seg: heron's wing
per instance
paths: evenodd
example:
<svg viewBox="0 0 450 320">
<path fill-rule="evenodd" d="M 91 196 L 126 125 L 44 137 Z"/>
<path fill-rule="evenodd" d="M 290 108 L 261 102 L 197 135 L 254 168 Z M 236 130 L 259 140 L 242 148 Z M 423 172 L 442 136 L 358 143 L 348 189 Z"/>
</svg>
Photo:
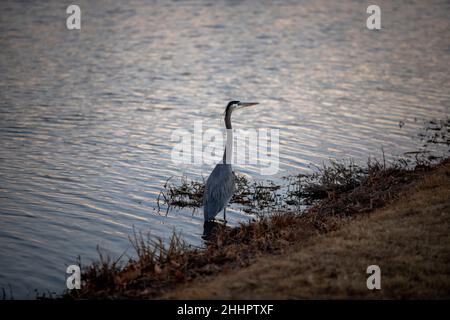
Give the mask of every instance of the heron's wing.
<svg viewBox="0 0 450 320">
<path fill-rule="evenodd" d="M 205 187 L 203 202 L 204 206 L 204 212 L 205 220 L 211 220 L 227 205 L 235 190 L 235 178 L 229 165 L 219 164 L 218 163 L 208 178 Z"/>
</svg>

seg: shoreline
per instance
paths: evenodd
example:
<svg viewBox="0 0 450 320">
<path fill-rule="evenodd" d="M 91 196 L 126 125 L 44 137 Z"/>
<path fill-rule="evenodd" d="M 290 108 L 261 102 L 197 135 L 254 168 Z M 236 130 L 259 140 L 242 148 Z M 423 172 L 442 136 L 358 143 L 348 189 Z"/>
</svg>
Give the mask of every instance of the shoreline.
<svg viewBox="0 0 450 320">
<path fill-rule="evenodd" d="M 309 299 L 313 298 L 326 299 L 450 299 L 450 233 L 450 163 L 447 162 L 416 180 L 404 188 L 397 200 L 371 213 L 352 219 L 333 231 L 312 236 L 304 243 L 295 244 L 280 256 L 266 255 L 259 258 L 250 266 L 240 270 L 227 272 L 211 278 L 184 285 L 162 296 L 163 299 Z M 381 290 L 368 290 L 366 283 L 368 276 L 366 268 L 371 265 L 378 265 L 381 271 Z"/>
<path fill-rule="evenodd" d="M 352 188 L 325 188 L 327 197 L 317 202 L 303 214 L 276 212 L 271 217 L 235 228 L 219 227 L 214 237 L 205 250 L 189 248 L 175 234 L 168 247 L 157 241 L 135 235 L 133 242 L 139 258 L 124 265 L 102 258 L 100 262 L 84 268 L 82 289 L 66 293 L 62 298 L 75 299 L 227 299 L 348 298 L 450 298 L 450 271 L 446 271 L 450 257 L 450 249 L 448 232 L 450 224 L 450 160 L 446 159 L 436 166 L 417 166 L 412 170 L 396 167 L 388 168 L 381 166 L 369 168 L 367 174 L 359 184 L 352 184 Z M 379 258 L 383 275 L 383 282 L 390 290 L 367 290 L 365 280 L 367 276 L 362 264 L 368 264 L 368 252 Z M 416 272 L 404 265 L 418 261 L 412 252 L 403 256 L 395 249 L 399 246 L 410 249 L 420 227 L 425 228 L 437 225 L 436 232 L 429 228 L 424 237 L 428 239 L 423 248 L 418 243 L 416 255 L 428 263 L 419 265 Z M 435 263 L 436 275 L 422 287 L 407 286 L 410 279 L 415 283 L 433 268 Z M 443 209 L 443 216 L 436 214 L 437 207 Z M 413 228 L 415 233 L 407 228 L 398 228 L 398 224 Z M 391 288 L 388 283 L 392 277 L 396 285 Z M 365 251 L 360 247 L 364 242 L 370 248 Z M 401 258 L 400 263 L 393 257 L 394 253 Z M 359 271 L 351 269 L 356 264 Z M 395 235 L 404 242 L 397 242 Z M 435 239 L 444 239 L 439 244 Z M 427 251 L 434 252 L 430 257 Z M 435 216 L 442 220 L 431 219 Z"/>
</svg>

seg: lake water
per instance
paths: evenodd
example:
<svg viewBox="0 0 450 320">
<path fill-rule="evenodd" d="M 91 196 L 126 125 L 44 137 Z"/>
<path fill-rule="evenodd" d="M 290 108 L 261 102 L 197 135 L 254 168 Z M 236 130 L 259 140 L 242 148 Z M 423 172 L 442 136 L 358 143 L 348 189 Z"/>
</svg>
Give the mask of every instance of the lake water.
<svg viewBox="0 0 450 320">
<path fill-rule="evenodd" d="M 205 128 L 223 129 L 223 109 L 229 100 L 259 101 L 261 106 L 234 114 L 233 123 L 236 128 L 274 128 L 280 130 L 280 160 L 278 173 L 272 177 L 261 176 L 257 165 L 242 165 L 235 169 L 256 179 L 278 179 L 289 174 L 307 171 L 331 158 L 365 162 L 369 156 L 380 157 L 382 148 L 389 159 L 422 146 L 416 137 L 425 120 L 444 118 L 450 114 L 450 3 L 446 1 L 380 1 L 382 30 L 373 32 L 366 28 L 367 1 L 310 1 L 166 1 L 75 1 L 81 8 L 81 31 L 66 29 L 66 4 L 59 1 L 0 1 L 0 285 L 17 298 L 35 298 L 35 289 L 61 292 L 65 287 L 66 269 L 80 254 L 83 264 L 97 259 L 97 244 L 115 258 L 123 253 L 132 254 L 128 237 L 135 228 L 167 239 L 175 229 L 192 245 L 201 245 L 203 211 L 173 210 L 166 216 L 157 211 L 156 198 L 168 177 L 185 175 L 198 180 L 210 173 L 213 165 L 179 165 L 171 160 L 174 129 L 193 131 L 194 121 L 202 120 Z M 232 224 L 249 218 L 243 212 L 231 209 L 228 215 Z"/>
</svg>

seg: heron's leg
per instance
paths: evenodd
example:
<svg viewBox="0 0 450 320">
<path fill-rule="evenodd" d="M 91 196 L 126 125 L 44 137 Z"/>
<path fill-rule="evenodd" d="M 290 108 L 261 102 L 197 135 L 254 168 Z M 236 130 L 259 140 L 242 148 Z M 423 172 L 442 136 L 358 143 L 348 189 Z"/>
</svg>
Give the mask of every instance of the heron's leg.
<svg viewBox="0 0 450 320">
<path fill-rule="evenodd" d="M 226 217 L 226 205 L 223 210 L 224 216 L 224 222 L 226 223 L 227 222 Z"/>
</svg>

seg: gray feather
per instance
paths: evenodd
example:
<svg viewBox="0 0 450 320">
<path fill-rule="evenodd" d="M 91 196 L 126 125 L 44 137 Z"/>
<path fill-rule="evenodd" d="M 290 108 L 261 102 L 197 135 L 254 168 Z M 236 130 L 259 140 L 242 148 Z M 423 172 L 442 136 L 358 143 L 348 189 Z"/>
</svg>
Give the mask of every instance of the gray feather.
<svg viewBox="0 0 450 320">
<path fill-rule="evenodd" d="M 214 169 L 211 173 L 206 182 L 203 200 L 205 221 L 213 220 L 219 212 L 227 206 L 235 191 L 235 178 L 230 164 L 220 164 L 222 163 L 216 165 Z"/>
</svg>

